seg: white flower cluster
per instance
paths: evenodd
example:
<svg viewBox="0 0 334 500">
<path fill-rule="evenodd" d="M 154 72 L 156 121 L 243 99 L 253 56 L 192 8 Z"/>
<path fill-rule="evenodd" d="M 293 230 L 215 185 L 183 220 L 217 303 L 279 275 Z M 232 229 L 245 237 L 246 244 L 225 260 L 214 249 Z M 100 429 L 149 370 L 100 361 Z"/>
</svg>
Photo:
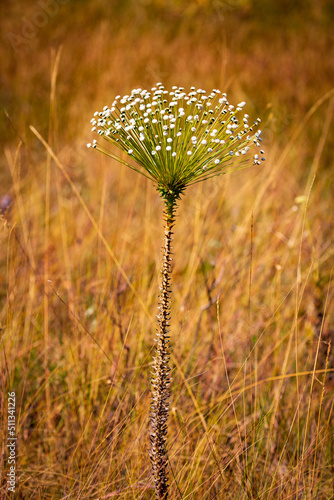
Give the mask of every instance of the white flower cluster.
<svg viewBox="0 0 334 500">
<path fill-rule="evenodd" d="M 130 95 L 116 97 L 110 108 L 105 106 L 102 112 L 95 112 L 91 122 L 93 131 L 122 150 L 147 172 L 147 176 L 160 183 L 170 185 L 174 182 L 186 185 L 226 172 L 234 157 L 240 157 L 236 165 L 249 162 L 248 153 L 252 146 L 260 147 L 261 137 L 261 130 L 253 131 L 261 123 L 259 118 L 250 126 L 248 122 L 248 115 L 244 114 L 240 120 L 238 116 L 246 103 L 242 102 L 235 107 L 229 104 L 226 94 L 214 89 L 208 96 L 205 90 L 192 88 L 187 94 L 182 87 L 172 87 L 172 91 L 167 91 L 161 83 L 157 83 L 151 90 L 133 89 Z M 99 150 L 137 170 L 134 166 L 112 152 L 107 150 L 95 140 L 86 146 Z M 261 150 L 252 157 L 255 164 L 260 164 L 260 160 L 265 161 Z"/>
</svg>

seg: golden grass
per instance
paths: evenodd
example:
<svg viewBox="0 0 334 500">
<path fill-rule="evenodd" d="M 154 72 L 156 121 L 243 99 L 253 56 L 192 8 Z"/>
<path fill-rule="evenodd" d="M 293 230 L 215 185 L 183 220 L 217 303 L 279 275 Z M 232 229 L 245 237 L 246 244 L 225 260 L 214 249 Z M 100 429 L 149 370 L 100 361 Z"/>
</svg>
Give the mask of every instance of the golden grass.
<svg viewBox="0 0 334 500">
<path fill-rule="evenodd" d="M 167 10 L 162 2 L 128 2 L 109 8 L 103 2 L 59 5 L 59 12 L 15 53 L 8 42 L 2 77 L 6 109 L 16 132 L 4 115 L 1 131 L 5 140 L 1 171 L 1 195 L 9 193 L 14 202 L 2 221 L 0 266 L 1 294 L 1 429 L 6 429 L 7 391 L 17 391 L 17 498 L 152 499 L 154 494 L 148 456 L 149 376 L 155 325 L 162 234 L 161 203 L 152 186 L 136 174 L 86 149 L 92 113 L 120 93 L 161 80 L 169 84 L 220 87 L 233 97 L 247 100 L 252 117 L 267 113 L 263 127 L 266 164 L 190 188 L 178 207 L 173 246 L 175 255 L 172 315 L 173 375 L 169 444 L 171 499 L 334 499 L 333 392 L 333 218 L 333 102 L 333 48 L 327 2 L 319 2 L 307 12 L 286 14 L 279 30 L 261 2 L 243 2 L 232 11 L 223 3 L 214 9 L 209 2 L 191 2 L 186 10 L 175 0 Z M 3 22 L 5 32 L 20 32 L 23 14 L 31 20 L 38 7 L 21 1 L 22 13 L 12 4 Z M 1 498 L 10 498 L 2 475 Z M 4 457 L 1 470 L 7 472 Z"/>
</svg>

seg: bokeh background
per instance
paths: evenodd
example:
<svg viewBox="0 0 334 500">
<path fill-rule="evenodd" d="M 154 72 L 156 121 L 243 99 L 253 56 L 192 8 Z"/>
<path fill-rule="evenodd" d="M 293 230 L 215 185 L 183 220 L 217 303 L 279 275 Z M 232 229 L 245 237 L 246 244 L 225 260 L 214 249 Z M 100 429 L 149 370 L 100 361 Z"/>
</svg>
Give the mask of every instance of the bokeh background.
<svg viewBox="0 0 334 500">
<path fill-rule="evenodd" d="M 334 203 L 333 199 L 334 11 L 333 1 L 197 0 L 111 0 L 46 0 L 1 2 L 1 44 L 0 184 L 1 218 L 0 292 L 1 302 L 1 430 L 6 430 L 6 391 L 17 391 L 17 498 L 94 498 L 153 499 L 148 452 L 149 378 L 159 280 L 159 261 L 162 238 L 161 205 L 153 186 L 143 178 L 86 147 L 92 139 L 90 120 L 94 112 L 136 87 L 151 88 L 159 80 L 166 86 L 217 88 L 227 93 L 231 104 L 245 100 L 251 120 L 261 116 L 266 163 L 189 189 L 180 203 L 174 239 L 173 378 L 169 443 L 171 498 L 334 499 L 333 392 L 333 265 Z M 7 499 L 5 438 L 2 442 L 1 496 Z M 52 154 L 30 128 L 31 124 L 53 150 Z"/>
</svg>

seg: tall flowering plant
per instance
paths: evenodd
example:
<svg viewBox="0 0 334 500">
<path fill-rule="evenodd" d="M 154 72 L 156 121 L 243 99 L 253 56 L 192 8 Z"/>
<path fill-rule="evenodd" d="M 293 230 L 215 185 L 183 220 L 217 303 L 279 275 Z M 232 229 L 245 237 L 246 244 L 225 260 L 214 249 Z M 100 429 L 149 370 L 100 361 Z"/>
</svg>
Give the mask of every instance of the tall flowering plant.
<svg viewBox="0 0 334 500">
<path fill-rule="evenodd" d="M 260 148 L 261 139 L 260 118 L 250 125 L 248 114 L 242 114 L 246 102 L 241 102 L 235 107 L 228 102 L 226 94 L 214 89 L 209 95 L 203 90 L 192 87 L 188 93 L 181 87 L 174 86 L 170 92 L 159 82 L 151 90 L 133 89 L 130 95 L 117 96 L 110 107 L 105 106 L 101 112 L 95 112 L 91 122 L 93 131 L 101 137 L 86 145 L 107 155 L 152 180 L 163 201 L 165 230 L 161 272 L 162 276 L 160 289 L 157 337 L 151 384 L 151 445 L 150 456 L 157 500 L 168 500 L 167 450 L 166 446 L 170 391 L 170 346 L 171 256 L 172 231 L 175 221 L 175 212 L 178 200 L 188 186 L 231 171 L 246 167 L 252 162 L 258 165 L 264 160 L 264 152 Z"/>
</svg>

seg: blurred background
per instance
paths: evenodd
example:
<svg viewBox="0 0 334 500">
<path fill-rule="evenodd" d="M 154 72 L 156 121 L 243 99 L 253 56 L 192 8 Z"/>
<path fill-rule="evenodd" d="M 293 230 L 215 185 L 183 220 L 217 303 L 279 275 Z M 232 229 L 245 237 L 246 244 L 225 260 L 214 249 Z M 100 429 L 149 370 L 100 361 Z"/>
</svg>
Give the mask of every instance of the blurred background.
<svg viewBox="0 0 334 500">
<path fill-rule="evenodd" d="M 266 163 L 189 189 L 180 203 L 174 239 L 173 384 L 170 449 L 172 494 L 177 498 L 276 498 L 333 498 L 333 359 L 330 351 L 334 333 L 332 272 L 333 268 L 334 203 L 333 199 L 334 9 L 333 1 L 199 0 L 94 0 L 3 1 L 0 6 L 2 39 L 1 49 L 0 180 L 1 222 L 0 291 L 3 360 L 1 382 L 4 395 L 9 388 L 17 392 L 17 428 L 19 433 L 17 498 L 153 498 L 148 456 L 149 376 L 159 280 L 159 265 L 162 230 L 160 201 L 151 183 L 85 147 L 92 139 L 90 119 L 118 94 L 128 94 L 132 88 L 150 88 L 160 81 L 169 89 L 174 85 L 224 91 L 232 104 L 245 100 L 250 120 L 261 116 Z M 31 124 L 52 148 L 53 157 L 30 128 Z M 5 480 L 2 476 L 2 495 L 6 498 Z M 2 411 L 1 427 L 7 422 Z"/>
<path fill-rule="evenodd" d="M 1 76 L 2 104 L 11 117 L 13 124 L 26 141 L 29 137 L 27 125 L 33 124 L 43 132 L 47 130 L 49 117 L 50 72 L 53 53 L 62 48 L 57 81 L 57 115 L 59 140 L 66 134 L 76 140 L 87 131 L 87 116 L 118 93 L 126 93 L 134 87 L 149 87 L 161 79 L 165 85 L 201 86 L 208 89 L 219 87 L 230 94 L 230 99 L 242 96 L 255 111 L 272 110 L 274 116 L 269 128 L 278 136 L 287 138 L 292 123 L 298 123 L 314 103 L 332 88 L 333 62 L 332 52 L 333 46 L 332 31 L 334 8 L 331 0 L 270 2 L 259 0 L 202 0 L 186 2 L 174 0 L 170 2 L 143 0 L 136 2 L 129 0 L 105 2 L 100 1 L 48 0 L 37 2 L 21 2 L 2 4 L 2 69 Z M 7 143 L 14 143 L 18 136 L 2 114 L 1 121 L 1 135 Z"/>
</svg>

